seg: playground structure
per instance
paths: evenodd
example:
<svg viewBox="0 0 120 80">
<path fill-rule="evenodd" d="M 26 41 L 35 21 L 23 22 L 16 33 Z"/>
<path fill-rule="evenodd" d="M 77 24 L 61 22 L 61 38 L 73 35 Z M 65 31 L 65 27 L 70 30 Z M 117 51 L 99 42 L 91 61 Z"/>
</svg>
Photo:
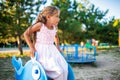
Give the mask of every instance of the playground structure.
<svg viewBox="0 0 120 80">
<path fill-rule="evenodd" d="M 76 44 L 74 45 L 68 45 L 60 46 L 64 53 L 65 54 L 63 54 L 67 62 L 74 63 L 84 63 L 95 62 L 96 60 L 96 47 L 94 46 L 81 46 Z"/>
</svg>

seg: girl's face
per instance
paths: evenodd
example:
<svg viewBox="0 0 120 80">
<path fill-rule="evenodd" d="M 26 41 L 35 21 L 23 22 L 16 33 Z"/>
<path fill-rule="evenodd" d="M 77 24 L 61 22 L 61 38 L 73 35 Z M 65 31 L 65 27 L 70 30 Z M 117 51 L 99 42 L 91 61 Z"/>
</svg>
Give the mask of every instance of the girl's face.
<svg viewBox="0 0 120 80">
<path fill-rule="evenodd" d="M 59 15 L 60 15 L 60 11 L 57 12 L 57 13 L 52 16 L 49 17 L 49 21 L 51 25 L 53 25 L 57 26 L 60 20 Z"/>
</svg>

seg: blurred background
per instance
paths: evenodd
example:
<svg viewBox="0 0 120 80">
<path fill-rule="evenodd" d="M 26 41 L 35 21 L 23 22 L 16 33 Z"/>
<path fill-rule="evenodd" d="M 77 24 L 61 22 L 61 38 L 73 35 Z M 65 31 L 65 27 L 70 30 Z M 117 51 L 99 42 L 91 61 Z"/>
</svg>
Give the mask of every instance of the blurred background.
<svg viewBox="0 0 120 80">
<path fill-rule="evenodd" d="M 38 14 L 40 13 L 43 8 L 50 5 L 57 6 L 60 10 L 61 12 L 60 17 L 60 21 L 58 25 L 58 33 L 60 41 L 60 45 L 62 45 L 65 51 L 69 53 L 72 53 L 78 54 L 74 57 L 79 57 L 78 51 L 79 52 L 83 54 L 83 51 L 86 51 L 84 55 L 81 56 L 83 56 L 85 60 L 90 59 L 86 56 L 87 50 L 94 52 L 89 52 L 89 54 L 94 56 L 94 60 L 95 62 L 88 64 L 87 63 L 83 64 L 83 61 L 80 65 L 76 63 L 71 65 L 75 74 L 75 79 L 78 80 L 120 80 L 120 14 L 120 5 L 120 0 L 0 0 L 0 80 L 15 80 L 15 74 L 14 76 L 15 71 L 11 62 L 11 58 L 13 55 L 17 57 L 22 58 L 23 62 L 23 66 L 29 59 L 30 61 L 29 53 L 29 49 L 24 39 L 23 35 L 24 31 L 34 23 Z M 73 46 L 73 47 L 74 48 L 70 49 L 69 48 L 70 52 L 67 51 L 68 49 L 63 46 Z M 76 46 L 79 46 L 80 44 L 81 48 L 76 50 Z M 96 48 L 93 49 L 95 50 L 91 50 L 91 46 Z M 71 55 L 75 56 L 72 54 L 67 55 L 69 56 L 71 60 Z M 88 49 L 84 49 L 84 44 Z M 72 60 L 74 60 L 73 58 L 72 56 Z M 91 55 L 90 57 L 91 60 Z"/>
<path fill-rule="evenodd" d="M 116 47 L 120 46 L 120 35 L 119 31 L 120 25 L 120 15 L 119 17 L 120 9 L 119 11 L 120 5 L 119 7 L 120 1 L 118 0 L 16 0 L 0 0 L 0 46 L 0 50 L 3 50 L 3 48 L 18 48 L 21 55 L 22 53 L 23 55 L 23 48 L 27 48 L 28 47 L 24 39 L 23 34 L 23 33 L 26 29 L 27 28 L 33 24 L 37 16 L 42 9 L 46 6 L 51 5 L 56 6 L 60 9 L 61 13 L 60 18 L 61 20 L 58 26 L 59 28 L 58 32 L 60 40 L 60 44 L 65 44 L 63 45 L 70 44 L 79 44 L 82 42 L 86 43 L 87 41 L 93 38 L 96 40 L 98 45 L 116 46 Z"/>
</svg>

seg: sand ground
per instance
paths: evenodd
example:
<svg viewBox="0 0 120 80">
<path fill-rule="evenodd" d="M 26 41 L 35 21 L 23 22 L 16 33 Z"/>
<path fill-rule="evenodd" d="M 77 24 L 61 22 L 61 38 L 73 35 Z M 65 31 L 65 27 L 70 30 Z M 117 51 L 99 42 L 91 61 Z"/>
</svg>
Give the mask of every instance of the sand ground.
<svg viewBox="0 0 120 80">
<path fill-rule="evenodd" d="M 75 75 L 76 80 L 120 80 L 120 52 L 118 52 L 115 50 L 109 50 L 107 51 L 98 51 L 98 56 L 96 56 L 97 61 L 95 63 L 83 64 L 76 64 L 73 68 Z"/>
<path fill-rule="evenodd" d="M 111 50 L 100 50 L 97 52 L 98 56 L 97 54 L 96 58 L 97 59 L 95 63 L 75 64 L 72 63 L 71 65 L 73 69 L 75 76 L 76 80 L 120 80 L 120 52 L 115 49 Z M 14 70 L 11 63 L 11 57 L 7 57 L 9 58 L 0 58 L 0 80 L 15 80 L 14 75 Z M 22 57 L 23 63 L 24 65 L 30 58 L 28 57 Z"/>
</svg>

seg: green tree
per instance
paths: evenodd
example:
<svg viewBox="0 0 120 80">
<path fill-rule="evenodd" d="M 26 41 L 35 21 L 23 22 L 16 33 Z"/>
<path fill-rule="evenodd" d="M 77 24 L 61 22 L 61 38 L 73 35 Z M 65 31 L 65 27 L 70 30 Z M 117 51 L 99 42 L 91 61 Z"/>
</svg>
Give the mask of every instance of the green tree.
<svg viewBox="0 0 120 80">
<path fill-rule="evenodd" d="M 98 39 L 97 34 L 96 36 L 97 29 L 99 29 L 102 25 L 103 27 L 102 23 L 102 19 L 104 19 L 104 18 L 108 12 L 108 10 L 107 10 L 104 12 L 100 10 L 98 9 L 100 8 L 94 8 L 96 7 L 87 0 L 83 0 L 85 1 L 79 3 L 75 0 L 72 2 L 69 0 L 60 0 L 62 1 L 57 0 L 53 0 L 52 6 L 53 5 L 58 6 L 60 8 L 61 12 L 60 18 L 61 20 L 59 24 L 59 28 L 61 29 L 61 36 L 63 43 L 65 43 L 64 41 L 68 42 L 69 43 L 80 43 L 81 40 L 85 41 L 87 39 L 91 39 L 89 38 L 94 37 Z"/>
<path fill-rule="evenodd" d="M 61 41 L 63 41 L 60 43 L 66 43 L 66 42 L 71 44 L 72 43 L 80 43 L 80 41 L 85 41 L 87 39 L 94 38 L 100 41 L 101 42 L 108 42 L 114 44 L 116 44 L 118 40 L 118 32 L 119 26 L 119 22 L 117 22 L 118 24 L 115 28 L 113 25 L 114 23 L 114 16 L 110 16 L 112 17 L 110 20 L 106 18 L 105 18 L 109 10 L 103 11 L 98 8 L 95 7 L 95 5 L 90 3 L 89 0 L 80 0 L 82 1 L 78 3 L 76 0 L 73 1 L 69 0 L 60 0 L 62 1 L 57 0 L 53 0 L 52 5 L 58 6 L 59 7 L 61 12 L 60 19 L 61 19 L 59 25 L 60 33 L 59 31 Z"/>
<path fill-rule="evenodd" d="M 1 40 L 3 41 L 3 40 L 7 42 L 14 39 L 16 41 L 17 39 L 18 47 L 18 48 L 20 52 L 20 54 L 23 54 L 22 45 L 22 34 L 27 27 L 30 26 L 34 18 L 38 11 L 40 11 L 40 5 L 45 3 L 47 1 L 42 1 L 38 0 L 34 1 L 35 0 L 16 0 L 18 1 L 14 0 L 5 0 L 7 1 L 2 0 L 1 2 L 0 0 L 0 10 L 1 18 L 2 18 L 0 22 L 0 27 L 1 25 L 0 30 L 1 30 L 0 35 Z"/>
<path fill-rule="evenodd" d="M 98 27 L 102 27 L 102 21 L 108 12 L 108 10 L 107 10 L 104 12 L 100 10 L 98 9 L 100 8 L 95 8 L 94 4 L 92 4 L 89 2 L 83 2 L 87 4 L 84 4 L 80 3 L 79 6 L 81 7 L 78 7 L 79 15 L 77 16 L 81 18 L 79 19 L 81 23 L 82 21 L 82 24 L 86 25 L 85 26 L 85 30 L 87 31 L 84 33 L 88 35 L 84 38 L 93 38 L 91 37 L 97 38 L 96 33 L 97 35 L 96 30 L 100 28 Z"/>
<path fill-rule="evenodd" d="M 107 42 L 111 44 L 117 44 L 118 42 L 118 31 L 120 27 L 120 21 L 117 23 L 119 24 L 114 27 L 113 25 L 115 20 L 114 17 L 112 18 L 108 21 L 103 23 L 104 26 L 99 28 L 98 30 L 97 28 L 97 33 L 99 34 L 99 38 L 101 42 Z"/>
<path fill-rule="evenodd" d="M 77 39 L 78 41 L 79 39 L 79 37 L 78 36 L 74 36 L 81 31 L 81 22 L 78 21 L 76 17 L 77 15 L 77 10 L 76 12 L 77 4 L 75 0 L 73 4 L 72 3 L 70 0 L 60 0 L 62 1 L 57 0 L 53 0 L 52 6 L 53 5 L 58 6 L 61 12 L 60 17 L 60 21 L 59 26 L 58 24 L 60 31 L 61 29 L 61 33 L 59 33 L 60 35 L 60 39 L 62 40 L 59 40 L 63 42 L 60 42 L 65 44 L 66 42 L 72 44 L 70 43 L 75 43 Z"/>
</svg>

